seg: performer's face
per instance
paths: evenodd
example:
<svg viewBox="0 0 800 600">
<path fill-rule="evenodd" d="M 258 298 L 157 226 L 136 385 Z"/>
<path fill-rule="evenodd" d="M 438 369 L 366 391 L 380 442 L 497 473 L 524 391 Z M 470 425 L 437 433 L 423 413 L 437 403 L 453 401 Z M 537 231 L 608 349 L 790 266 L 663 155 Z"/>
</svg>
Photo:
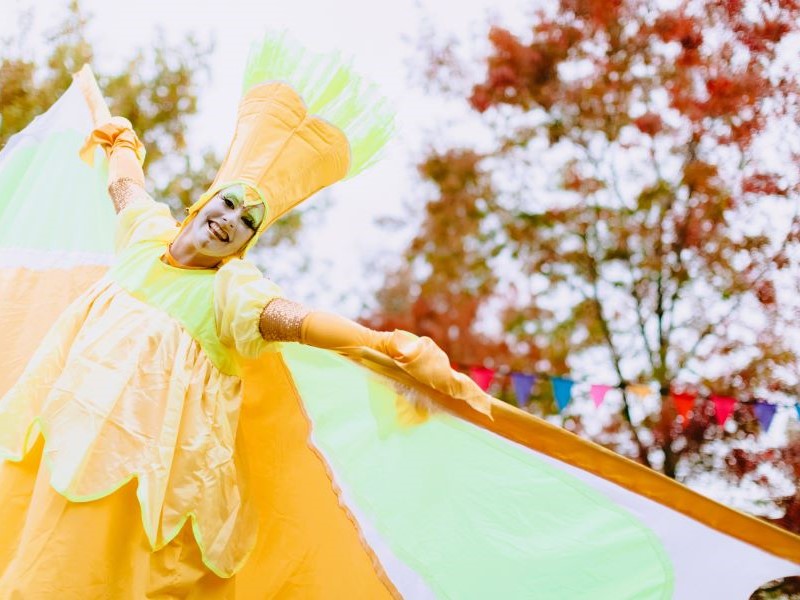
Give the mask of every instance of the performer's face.
<svg viewBox="0 0 800 600">
<path fill-rule="evenodd" d="M 264 217 L 265 209 L 263 204 L 244 207 L 245 190 L 243 185 L 234 185 L 223 189 L 214 196 L 209 201 L 195 216 L 187 231 L 198 251 L 205 255 L 215 257 L 223 257 L 238 253 L 254 235 Z"/>
</svg>

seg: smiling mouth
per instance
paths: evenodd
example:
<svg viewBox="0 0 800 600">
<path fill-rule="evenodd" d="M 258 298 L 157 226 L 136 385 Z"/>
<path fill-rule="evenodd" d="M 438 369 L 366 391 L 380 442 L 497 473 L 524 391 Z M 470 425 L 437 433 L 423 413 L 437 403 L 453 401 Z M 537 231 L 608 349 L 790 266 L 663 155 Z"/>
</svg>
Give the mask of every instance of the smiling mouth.
<svg viewBox="0 0 800 600">
<path fill-rule="evenodd" d="M 229 238 L 227 234 L 221 228 L 216 222 L 209 220 L 207 225 L 212 234 L 218 239 L 223 242 L 228 242 Z"/>
</svg>

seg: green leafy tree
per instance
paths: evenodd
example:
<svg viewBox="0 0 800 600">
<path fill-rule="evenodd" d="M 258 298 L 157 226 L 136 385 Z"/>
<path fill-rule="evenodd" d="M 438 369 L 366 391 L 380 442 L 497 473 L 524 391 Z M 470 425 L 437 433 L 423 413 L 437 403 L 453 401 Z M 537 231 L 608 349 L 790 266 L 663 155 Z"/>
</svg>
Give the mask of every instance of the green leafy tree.
<svg viewBox="0 0 800 600">
<path fill-rule="evenodd" d="M 127 62 L 124 71 L 115 74 L 95 72 L 112 113 L 128 117 L 148 149 L 146 167 L 156 197 L 176 209 L 189 204 L 203 192 L 214 174 L 218 159 L 210 150 L 192 161 L 187 154 L 186 134 L 189 118 L 197 112 L 197 95 L 208 76 L 208 59 L 213 44 L 202 44 L 190 36 L 176 46 L 168 46 L 160 36 L 147 50 L 138 49 Z M 64 92 L 71 82 L 71 74 L 87 63 L 92 65 L 93 51 L 86 34 L 89 19 L 82 11 L 77 0 L 73 0 L 69 5 L 64 21 L 47 38 L 48 56 L 39 64 L 23 50 L 0 57 L 0 145 L 44 111 Z M 4 48 L 22 48 L 29 29 L 23 17 L 16 40 L 4 40 Z"/>
</svg>

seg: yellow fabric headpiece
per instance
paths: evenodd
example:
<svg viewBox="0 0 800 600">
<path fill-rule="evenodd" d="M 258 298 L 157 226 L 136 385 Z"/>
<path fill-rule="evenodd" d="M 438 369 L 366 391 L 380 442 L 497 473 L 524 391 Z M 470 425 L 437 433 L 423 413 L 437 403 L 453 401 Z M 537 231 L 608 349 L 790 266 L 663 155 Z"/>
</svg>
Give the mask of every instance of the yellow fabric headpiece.
<svg viewBox="0 0 800 600">
<path fill-rule="evenodd" d="M 245 247 L 235 257 L 242 257 L 257 241 L 260 235 L 276 220 L 319 190 L 347 176 L 350 164 L 350 149 L 347 137 L 340 129 L 322 119 L 309 114 L 303 100 L 291 86 L 283 82 L 273 81 L 254 86 L 244 96 L 239 105 L 235 132 L 226 156 L 210 188 L 188 210 L 188 214 L 181 227 L 181 231 L 214 195 L 230 185 L 243 184 L 255 193 L 247 193 L 245 203 L 251 205 L 259 201 L 264 203 L 266 208 L 265 216 L 257 231 Z"/>
</svg>

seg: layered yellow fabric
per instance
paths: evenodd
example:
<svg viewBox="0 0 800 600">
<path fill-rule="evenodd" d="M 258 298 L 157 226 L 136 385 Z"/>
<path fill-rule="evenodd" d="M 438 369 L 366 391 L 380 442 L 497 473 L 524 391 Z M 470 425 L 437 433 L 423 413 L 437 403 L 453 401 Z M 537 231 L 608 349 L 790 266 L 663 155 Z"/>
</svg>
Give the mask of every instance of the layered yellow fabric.
<svg viewBox="0 0 800 600">
<path fill-rule="evenodd" d="M 312 441 L 313 425 L 306 412 L 295 382 L 280 353 L 269 353 L 256 360 L 246 360 L 243 365 L 244 397 L 237 438 L 254 503 L 258 506 L 259 534 L 256 547 L 241 571 L 236 576 L 236 597 L 244 599 L 279 598 L 283 600 L 331 599 L 376 600 L 401 597 L 364 536 L 356 519 L 341 494 L 329 465 Z"/>
<path fill-rule="evenodd" d="M 57 269 L 35 270 L 24 268 L 0 269 L 0 290 L 4 290 L 1 325 L 5 342 L 0 347 L 0 397 L 10 388 L 22 373 L 28 360 L 38 346 L 51 325 L 73 299 L 102 276 L 107 268 L 103 266 L 81 266 L 68 269 Z M 53 294 L 52 290 L 59 290 L 60 294 Z"/>
<path fill-rule="evenodd" d="M 241 396 L 241 380 L 236 376 L 222 374 L 207 358 L 198 344 L 168 315 L 130 296 L 116 284 L 105 277 L 74 302 L 50 331 L 20 379 L 5 398 L 0 416 L 0 446 L 12 451 L 11 459 L 18 460 L 30 450 L 40 430 L 48 441 L 45 453 L 53 487 L 72 501 L 87 501 L 108 495 L 135 475 L 139 480 L 138 493 L 145 530 L 153 548 L 159 548 L 176 534 L 190 513 L 194 513 L 196 534 L 208 561 L 218 573 L 231 573 L 241 563 L 254 542 L 255 524 L 239 480 L 234 459 L 234 439 Z"/>
<path fill-rule="evenodd" d="M 53 487 L 71 501 L 84 502 L 107 496 L 136 476 L 143 528 L 153 549 L 161 548 L 178 533 L 189 516 L 206 565 L 220 576 L 230 576 L 241 567 L 256 541 L 257 522 L 236 457 L 235 439 L 242 396 L 237 349 L 249 356 L 277 348 L 277 344 L 264 341 L 258 334 L 258 314 L 270 298 L 280 295 L 280 288 L 262 276 L 254 266 L 241 260 L 231 261 L 220 270 L 195 271 L 172 267 L 159 260 L 178 228 L 165 208 L 144 194 L 119 214 L 117 236 L 119 260 L 109 272 L 81 295 L 59 317 L 0 406 L 0 454 L 18 462 L 32 449 L 41 431 L 47 441 L 44 454 Z"/>
<path fill-rule="evenodd" d="M 188 600 L 218 600 L 235 598 L 235 578 L 219 578 L 205 566 L 188 522 L 169 544 L 157 551 L 152 550 L 138 515 L 140 508 L 136 493 L 136 480 L 129 482 L 113 493 L 90 502 L 72 502 L 53 489 L 48 478 L 49 472 L 42 459 L 43 443 L 41 437 L 21 462 L 0 461 L 0 498 L 4 500 L 3 513 L 6 518 L 0 531 L 0 592 L 0 598 L 21 598 L 27 600 L 50 600 L 54 598 L 81 600 L 97 599 L 138 600 L 145 598 L 184 598 Z M 243 598 L 259 598 L 256 593 Z"/>
</svg>

